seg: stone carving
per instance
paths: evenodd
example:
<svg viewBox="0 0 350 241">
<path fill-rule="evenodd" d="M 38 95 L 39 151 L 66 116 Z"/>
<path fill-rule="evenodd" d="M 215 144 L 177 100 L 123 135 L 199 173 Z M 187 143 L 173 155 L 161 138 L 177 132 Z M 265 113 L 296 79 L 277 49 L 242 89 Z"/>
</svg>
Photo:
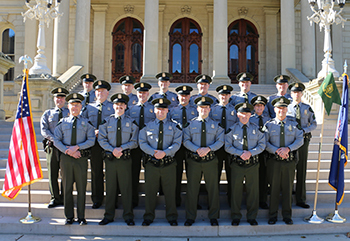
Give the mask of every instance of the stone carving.
<svg viewBox="0 0 350 241">
<path fill-rule="evenodd" d="M 190 14 L 191 12 L 191 8 L 193 7 L 186 5 L 185 5 L 181 7 L 181 11 L 184 15 L 184 13 Z"/>
<path fill-rule="evenodd" d="M 128 13 L 133 14 L 134 10 L 134 6 L 132 5 L 128 5 L 130 4 L 126 5 L 125 4 L 124 9 L 125 13 Z"/>
<path fill-rule="evenodd" d="M 249 10 L 245 7 L 240 7 L 242 8 L 238 9 L 238 14 L 241 15 L 247 15 L 248 11 Z"/>
</svg>

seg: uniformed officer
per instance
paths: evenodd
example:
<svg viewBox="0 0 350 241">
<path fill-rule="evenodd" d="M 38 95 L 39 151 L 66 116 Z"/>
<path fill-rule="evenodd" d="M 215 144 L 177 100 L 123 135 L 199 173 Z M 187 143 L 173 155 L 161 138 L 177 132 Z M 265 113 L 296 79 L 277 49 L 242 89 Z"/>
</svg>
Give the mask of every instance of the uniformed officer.
<svg viewBox="0 0 350 241">
<path fill-rule="evenodd" d="M 99 131 L 99 126 L 105 118 L 109 116 L 114 113 L 113 106 L 111 102 L 107 100 L 111 86 L 107 81 L 101 80 L 97 80 L 93 85 L 95 90 L 96 98 L 96 102 L 88 104 L 82 112 L 82 116 L 89 119 L 95 128 L 95 134 L 97 138 Z M 102 204 L 104 196 L 104 187 L 103 164 L 103 155 L 102 157 L 103 150 L 99 144 L 96 137 L 95 145 L 92 148 L 92 152 L 90 160 L 91 170 L 91 184 L 92 194 L 91 198 L 93 203 L 92 208 L 95 209 L 99 208 Z"/>
<path fill-rule="evenodd" d="M 218 102 L 217 98 L 212 95 L 211 95 L 208 93 L 209 87 L 212 82 L 212 78 L 210 76 L 203 74 L 201 75 L 199 75 L 195 78 L 196 84 L 197 82 L 198 94 L 191 96 L 190 100 L 190 104 L 194 106 L 196 105 L 194 101 L 196 99 L 199 97 L 208 97 L 212 99 L 214 104 L 218 103 Z"/>
<path fill-rule="evenodd" d="M 307 165 L 309 143 L 311 138 L 311 131 L 316 130 L 317 124 L 314 113 L 310 105 L 301 102 L 302 95 L 305 88 L 304 84 L 300 83 L 292 83 L 289 87 L 293 101 L 288 107 L 287 117 L 293 117 L 298 123 L 301 127 L 303 131 L 304 135 L 304 143 L 298 150 L 299 160 L 296 167 L 296 205 L 305 208 L 309 208 L 310 206 L 304 202 L 306 202 L 306 184 L 305 186 Z"/>
<path fill-rule="evenodd" d="M 264 151 L 262 153 L 258 155 L 259 163 L 259 204 L 260 208 L 264 209 L 268 209 L 267 198 L 268 181 L 267 177 L 269 177 L 269 176 L 266 163 L 267 153 L 268 152 Z M 265 124 L 270 118 L 267 111 L 267 114 L 265 114 L 264 110 L 266 110 L 267 99 L 263 96 L 259 95 L 254 97 L 251 101 L 251 103 L 254 107 L 254 114 L 252 114 L 249 121 L 259 126 L 260 129 L 262 130 Z"/>
<path fill-rule="evenodd" d="M 127 95 L 118 93 L 111 97 L 115 114 L 108 117 L 105 120 L 99 127 L 98 141 L 100 145 L 104 150 L 104 155 L 106 179 L 106 192 L 105 211 L 104 218 L 98 223 L 101 225 L 105 225 L 113 221 L 115 216 L 115 207 L 117 192 L 117 182 L 119 184 L 124 210 L 123 217 L 128 226 L 136 225 L 133 220 L 134 217 L 132 208 L 131 175 L 132 162 L 131 159 L 131 150 L 137 147 L 138 132 L 138 128 L 135 121 L 125 114 L 125 112 L 129 99 Z"/>
<path fill-rule="evenodd" d="M 259 165 L 258 154 L 262 153 L 266 146 L 266 141 L 264 132 L 255 124 L 249 121 L 253 107 L 250 103 L 243 102 L 235 106 L 239 120 L 240 121 L 233 125 L 225 136 L 225 150 L 230 154 L 231 160 L 231 179 L 232 183 L 231 188 L 232 195 L 231 200 L 231 210 L 232 226 L 238 226 L 242 215 L 240 211 L 244 186 L 243 181 L 245 181 L 246 192 L 247 194 L 246 200 L 247 206 L 247 222 L 253 226 L 258 225 L 256 219 L 259 207 Z"/>
<path fill-rule="evenodd" d="M 219 123 L 226 132 L 232 125 L 238 121 L 236 113 L 235 107 L 231 104 L 229 102 L 231 95 L 231 91 L 234 89 L 229 85 L 221 85 L 216 88 L 217 94 L 218 92 L 219 103 L 212 106 L 212 109 L 210 113 L 210 117 Z M 230 172 L 231 174 L 230 166 L 227 153 L 224 146 L 223 146 L 215 153 L 218 159 L 218 180 L 220 184 L 220 182 L 223 166 L 223 162 L 225 159 L 225 163 L 226 177 L 228 182 L 227 189 L 228 198 L 229 204 L 231 199 L 231 177 Z"/>
<path fill-rule="evenodd" d="M 135 120 L 139 127 L 141 131 L 145 124 L 155 119 L 154 108 L 152 104 L 148 100 L 149 94 L 149 90 L 153 87 L 149 84 L 144 82 L 135 83 L 134 87 L 137 91 L 138 103 L 135 105 L 130 107 L 126 114 L 130 116 L 134 120 Z M 138 190 L 139 184 L 139 178 L 141 167 L 142 152 L 140 146 L 132 151 L 131 155 L 132 159 L 132 201 L 133 207 L 138 206 L 139 200 Z"/>
<path fill-rule="evenodd" d="M 52 90 L 51 93 L 54 97 L 54 101 L 55 107 L 51 109 L 46 110 L 42 116 L 40 122 L 41 130 L 41 134 L 44 138 L 43 142 L 46 155 L 48 172 L 49 180 L 49 188 L 51 196 L 50 203 L 48 204 L 48 208 L 52 208 L 63 204 L 63 196 L 62 183 L 61 186 L 61 193 L 60 191 L 58 182 L 59 172 L 60 166 L 59 151 L 53 144 L 54 134 L 54 130 L 58 122 L 64 117 L 68 116 L 69 110 L 65 106 L 66 101 L 65 100 L 66 95 L 69 93 L 65 88 L 59 87 Z"/>
<path fill-rule="evenodd" d="M 170 81 L 172 79 L 172 75 L 170 73 L 164 72 L 160 72 L 162 73 L 159 73 L 155 76 L 158 81 L 158 85 L 160 89 L 160 91 L 159 92 L 155 92 L 149 99 L 149 101 L 151 101 L 157 98 L 166 98 L 171 101 L 171 103 L 168 108 L 172 108 L 178 105 L 179 103 L 176 93 L 169 91 Z"/>
<path fill-rule="evenodd" d="M 79 115 L 82 108 L 81 102 L 85 99 L 81 94 L 73 93 L 66 97 L 66 101 L 68 101 L 69 116 L 62 119 L 58 124 L 54 132 L 54 146 L 61 151 L 61 166 L 64 195 L 64 211 L 66 219 L 65 225 L 74 223 L 74 212 L 73 189 L 74 182 L 76 183 L 77 197 L 77 212 L 78 222 L 81 226 L 87 224 L 85 217 L 85 204 L 86 196 L 87 174 L 87 160 L 90 153 L 90 147 L 94 146 L 95 137 L 94 128 L 87 119 Z"/>
<path fill-rule="evenodd" d="M 82 106 L 84 107 L 90 103 L 92 103 L 94 102 L 96 97 L 95 95 L 95 91 L 93 87 L 93 84 L 96 79 L 96 78 L 94 75 L 90 74 L 84 74 L 79 78 L 81 78 L 83 87 L 83 91 L 79 92 L 81 94 L 84 96 L 84 100 L 82 102 Z"/>
<path fill-rule="evenodd" d="M 292 98 L 290 94 L 288 92 L 287 94 L 289 79 L 290 81 L 290 77 L 286 75 L 278 75 L 274 77 L 274 81 L 276 84 L 276 88 L 278 92 L 277 94 L 269 96 L 267 106 L 269 114 L 271 118 L 275 118 L 274 106 L 272 105 L 272 101 L 275 99 L 283 96 L 289 100 L 292 101 Z"/>
<path fill-rule="evenodd" d="M 285 223 L 290 225 L 293 224 L 292 218 L 292 210 L 291 206 L 292 200 L 292 190 L 296 164 L 297 162 L 297 151 L 303 144 L 303 132 L 297 122 L 289 118 L 286 118 L 287 110 L 290 101 L 286 98 L 282 96 L 273 100 L 272 104 L 275 108 L 276 117 L 267 122 L 265 126 L 266 138 L 267 142 L 266 149 L 270 154 L 270 157 L 268 161 L 268 167 L 271 171 L 271 185 L 270 204 L 268 224 L 275 224 L 277 220 L 280 193 L 282 193 L 282 216 Z"/>
<path fill-rule="evenodd" d="M 235 106 L 240 103 L 250 103 L 252 99 L 252 98 L 256 96 L 256 94 L 250 91 L 251 83 L 254 77 L 252 74 L 243 72 L 243 73 L 238 74 L 236 78 L 237 79 L 239 83 L 238 83 L 240 88 L 240 92 L 232 96 L 230 102 L 233 106 Z"/>
<path fill-rule="evenodd" d="M 187 160 L 187 185 L 186 208 L 186 217 L 185 226 L 191 226 L 195 221 L 197 214 L 197 202 L 201 179 L 203 172 L 206 187 L 208 192 L 209 210 L 208 216 L 212 226 L 217 226 L 218 222 L 220 207 L 219 199 L 218 178 L 217 172 L 218 168 L 218 160 L 214 152 L 220 149 L 224 143 L 224 129 L 218 125 L 218 123 L 209 117 L 210 107 L 213 103 L 212 99 L 208 97 L 198 97 L 195 101 L 199 115 L 188 123 L 190 124 L 184 129 L 184 146 L 189 150 L 189 156 Z"/>
<path fill-rule="evenodd" d="M 138 101 L 137 97 L 136 95 L 132 93 L 133 88 L 134 90 L 134 85 L 136 81 L 134 77 L 133 76 L 125 75 L 120 78 L 119 81 L 122 86 L 121 86 L 123 93 L 129 97 L 128 105 L 129 107 L 136 104 Z"/>
<path fill-rule="evenodd" d="M 140 131 L 139 138 L 139 143 L 140 147 L 145 154 L 144 164 L 145 170 L 145 192 L 146 196 L 145 201 L 145 209 L 144 220 L 142 224 L 144 226 L 149 226 L 153 221 L 155 217 L 156 199 L 160 181 L 163 188 L 165 198 L 166 214 L 166 218 L 171 226 L 178 226 L 177 220 L 178 214 L 177 215 L 175 196 L 176 182 L 173 181 L 176 179 L 176 163 L 174 156 L 181 146 L 182 136 L 181 128 L 174 122 L 170 121 L 167 117 L 168 107 L 171 103 L 168 99 L 164 98 L 153 99 L 152 102 L 156 116 L 156 120 L 147 123 L 145 127 Z"/>
<path fill-rule="evenodd" d="M 182 85 L 175 89 L 178 94 L 179 105 L 171 109 L 169 115 L 170 115 L 170 119 L 176 121 L 181 128 L 187 125 L 187 123 L 192 119 L 199 115 L 198 114 L 196 107 L 190 105 L 189 102 L 191 96 L 190 95 L 193 88 L 187 85 Z M 185 147 L 182 144 L 180 148 L 175 155 L 175 159 L 177 163 L 176 180 L 176 205 L 179 206 L 181 205 L 181 184 L 183 172 L 183 161 L 186 160 L 186 156 L 187 152 Z"/>
</svg>

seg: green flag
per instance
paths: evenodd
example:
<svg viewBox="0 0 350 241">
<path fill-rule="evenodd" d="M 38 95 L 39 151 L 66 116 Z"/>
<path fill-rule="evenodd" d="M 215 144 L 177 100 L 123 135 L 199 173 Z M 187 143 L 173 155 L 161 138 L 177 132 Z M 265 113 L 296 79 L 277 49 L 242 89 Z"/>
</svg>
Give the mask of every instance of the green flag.
<svg viewBox="0 0 350 241">
<path fill-rule="evenodd" d="M 327 77 L 325 78 L 318 91 L 318 93 L 321 97 L 324 103 L 325 111 L 326 109 L 328 116 L 330 113 L 333 102 L 334 103 L 341 105 L 341 99 L 337 88 L 334 80 L 333 73 L 329 73 Z"/>
</svg>

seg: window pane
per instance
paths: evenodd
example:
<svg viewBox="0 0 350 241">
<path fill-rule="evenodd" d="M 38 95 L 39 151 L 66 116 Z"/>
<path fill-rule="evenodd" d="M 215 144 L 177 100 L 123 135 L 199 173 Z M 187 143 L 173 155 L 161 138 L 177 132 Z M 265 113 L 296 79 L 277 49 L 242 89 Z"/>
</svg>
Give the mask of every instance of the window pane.
<svg viewBox="0 0 350 241">
<path fill-rule="evenodd" d="M 173 33 L 177 32 L 182 33 L 182 22 L 178 23 L 174 28 Z"/>
<path fill-rule="evenodd" d="M 181 68 L 182 54 L 182 48 L 180 44 L 175 44 L 173 47 L 173 53 L 172 66 L 172 71 L 175 72 L 181 73 L 182 72 Z"/>
<path fill-rule="evenodd" d="M 2 41 L 3 39 L 2 48 L 2 52 L 6 54 L 14 54 L 15 35 L 14 31 L 11 29 L 7 29 L 3 32 Z"/>
<path fill-rule="evenodd" d="M 140 25 L 137 21 L 133 20 L 133 32 L 139 31 L 137 32 L 142 33 L 142 29 Z"/>
<path fill-rule="evenodd" d="M 140 44 L 137 43 L 132 46 L 132 72 L 141 72 L 141 48 Z"/>
<path fill-rule="evenodd" d="M 121 31 L 125 33 L 125 21 L 124 21 L 121 23 L 120 24 L 117 29 L 116 32 Z"/>
<path fill-rule="evenodd" d="M 7 81 L 13 81 L 14 79 L 14 68 L 10 68 L 6 74 L 4 76 L 4 80 Z M 15 59 L 14 55 L 10 56 L 9 56 L 14 62 L 15 60 L 13 59 Z"/>
<path fill-rule="evenodd" d="M 198 73 L 198 46 L 196 44 L 192 44 L 190 47 L 190 55 L 189 72 L 191 73 L 193 72 Z"/>
<path fill-rule="evenodd" d="M 247 67 L 247 72 L 254 73 L 255 71 L 255 50 L 254 46 L 250 45 L 248 47 L 247 45 L 246 51 Z"/>
<path fill-rule="evenodd" d="M 118 72 L 124 72 L 124 45 L 122 44 L 118 44 L 115 48 L 116 54 L 115 67 L 115 71 Z"/>
<path fill-rule="evenodd" d="M 255 31 L 253 27 L 248 23 L 247 22 L 246 28 L 246 32 L 247 36 L 249 33 L 254 34 L 255 34 Z"/>
<path fill-rule="evenodd" d="M 231 35 L 233 33 L 239 34 L 239 26 L 237 22 L 230 30 L 229 35 Z"/>
<path fill-rule="evenodd" d="M 229 73 L 238 73 L 239 71 L 238 53 L 238 46 L 236 45 L 232 45 L 231 47 L 230 45 L 230 50 L 229 69 Z"/>
<path fill-rule="evenodd" d="M 190 34 L 193 32 L 199 33 L 199 32 L 196 26 L 193 22 L 190 22 Z"/>
</svg>

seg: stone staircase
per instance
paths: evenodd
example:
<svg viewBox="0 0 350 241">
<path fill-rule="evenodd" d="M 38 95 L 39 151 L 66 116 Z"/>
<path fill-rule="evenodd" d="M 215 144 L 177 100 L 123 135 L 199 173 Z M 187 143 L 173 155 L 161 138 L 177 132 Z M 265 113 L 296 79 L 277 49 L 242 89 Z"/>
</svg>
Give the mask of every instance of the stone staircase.
<svg viewBox="0 0 350 241">
<path fill-rule="evenodd" d="M 243 217 L 239 228 L 231 226 L 230 210 L 228 206 L 226 194 L 226 176 L 224 171 L 221 177 L 220 194 L 221 209 L 219 222 L 220 226 L 211 228 L 207 215 L 207 200 L 205 192 L 200 193 L 199 202 L 204 209 L 198 211 L 196 222 L 192 227 L 184 227 L 185 215 L 185 204 L 186 177 L 184 172 L 182 184 L 182 205 L 178 208 L 179 218 L 179 227 L 170 227 L 165 218 L 164 197 L 159 195 L 155 222 L 148 227 L 141 226 L 144 209 L 144 175 L 143 168 L 140 175 L 141 182 L 140 187 L 140 205 L 134 209 L 136 226 L 132 227 L 127 226 L 122 220 L 122 204 L 119 197 L 119 206 L 116 212 L 115 222 L 102 227 L 97 224 L 103 218 L 104 206 L 96 210 L 91 208 L 90 187 L 90 170 L 88 170 L 88 177 L 86 215 L 89 225 L 80 227 L 76 224 L 69 226 L 64 226 L 64 219 L 63 206 L 47 210 L 47 205 L 50 199 L 48 188 L 48 178 L 45 154 L 42 147 L 39 123 L 34 122 L 43 174 L 43 179 L 31 185 L 31 200 L 32 214 L 41 218 L 41 222 L 30 225 L 22 225 L 18 220 L 28 214 L 28 192 L 25 186 L 15 200 L 9 201 L 0 195 L 0 233 L 43 234 L 58 235 L 62 234 L 108 236 L 112 235 L 142 237 L 188 237 L 251 236 L 286 234 L 302 234 L 348 232 L 349 224 L 334 224 L 326 222 L 319 224 L 308 224 L 303 221 L 304 217 L 311 215 L 312 208 L 306 210 L 293 205 L 293 215 L 294 225 L 289 226 L 285 225 L 280 215 L 276 225 L 267 225 L 268 211 L 260 209 L 257 220 L 260 225 L 253 227 L 245 222 L 245 204 L 241 205 Z M 321 217 L 325 217 L 334 210 L 335 192 L 328 186 L 328 178 L 335 126 L 330 124 L 325 126 L 322 149 L 320 179 L 319 191 L 317 207 L 317 214 Z M 315 190 L 318 155 L 319 137 L 321 125 L 312 133 L 313 137 L 310 144 L 307 177 L 307 202 L 313 207 Z M 2 187 L 4 180 L 10 138 L 13 122 L 0 121 L 1 130 L 0 135 L 0 186 Z M 252 91 L 266 96 L 275 93 L 275 86 L 252 85 Z M 347 190 L 343 203 L 340 207 L 340 214 L 346 217 L 350 215 L 350 203 L 347 198 L 348 192 Z M 121 91 L 120 84 L 112 84 L 111 94 Z M 350 183 L 350 171 L 345 168 L 345 182 Z M 209 91 L 214 94 L 216 86 L 212 85 Z M 150 93 L 155 92 L 158 88 L 154 86 Z M 172 91 L 179 84 L 172 84 Z M 234 89 L 239 90 L 238 85 L 233 85 Z M 201 190 L 205 190 L 203 181 Z"/>
</svg>

